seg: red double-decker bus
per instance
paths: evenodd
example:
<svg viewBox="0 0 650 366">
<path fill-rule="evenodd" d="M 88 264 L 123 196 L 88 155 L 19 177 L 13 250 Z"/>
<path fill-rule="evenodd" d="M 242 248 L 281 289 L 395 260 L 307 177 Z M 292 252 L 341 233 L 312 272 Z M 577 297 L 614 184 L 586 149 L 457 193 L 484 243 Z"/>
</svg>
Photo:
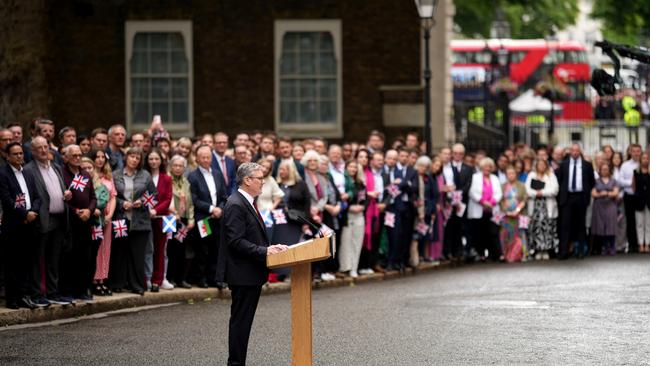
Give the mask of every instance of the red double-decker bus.
<svg viewBox="0 0 650 366">
<path fill-rule="evenodd" d="M 487 88 L 481 84 L 490 74 L 493 67 L 505 67 L 495 62 L 495 57 L 508 57 L 507 65 L 510 80 L 517 85 L 518 93 L 534 88 L 541 81 L 551 74 L 565 85 L 568 92 L 562 99 L 556 102 L 562 106 L 562 112 L 556 117 L 556 121 L 583 121 L 592 119 L 592 109 L 589 96 L 590 67 L 587 59 L 585 46 L 576 41 L 547 41 L 542 39 L 522 40 L 500 39 L 489 39 L 487 40 L 452 40 L 451 45 L 453 57 L 452 76 L 454 84 L 454 102 L 478 101 L 486 97 Z"/>
</svg>

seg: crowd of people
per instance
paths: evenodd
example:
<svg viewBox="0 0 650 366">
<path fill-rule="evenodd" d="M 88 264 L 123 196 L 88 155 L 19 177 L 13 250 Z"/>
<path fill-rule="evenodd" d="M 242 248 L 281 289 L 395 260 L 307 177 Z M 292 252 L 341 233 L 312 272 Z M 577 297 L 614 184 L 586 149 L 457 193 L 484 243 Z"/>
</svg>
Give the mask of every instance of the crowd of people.
<svg viewBox="0 0 650 366">
<path fill-rule="evenodd" d="M 320 138 L 297 140 L 267 132 L 238 133 L 233 138 L 222 132 L 190 138 L 172 138 L 157 118 L 147 131 L 128 133 L 123 125 L 94 129 L 89 136 L 80 136 L 73 127 L 56 128 L 52 121 L 38 117 L 29 124 L 29 138 L 24 137 L 21 123 L 12 123 L 0 130 L 1 263 L 6 306 L 15 309 L 63 305 L 124 291 L 141 294 L 180 287 L 223 287 L 218 275 L 221 224 L 224 204 L 237 187 L 236 170 L 244 162 L 257 162 L 264 168 L 263 192 L 255 201 L 272 243 L 293 244 L 315 235 L 314 225 L 337 233 L 337 256 L 314 265 L 314 281 L 325 281 L 389 271 L 402 271 L 423 262 L 456 261 L 521 261 L 577 258 L 650 251 L 650 158 L 638 144 L 631 144 L 624 155 L 607 146 L 587 157 L 578 143 L 567 147 L 513 145 L 493 160 L 484 151 L 466 152 L 462 143 L 439 149 L 434 156 L 427 156 L 416 132 L 388 143 L 380 131 L 372 131 L 366 141 L 335 144 Z M 279 269 L 269 274 L 269 282 L 285 281 L 291 273 Z"/>
</svg>

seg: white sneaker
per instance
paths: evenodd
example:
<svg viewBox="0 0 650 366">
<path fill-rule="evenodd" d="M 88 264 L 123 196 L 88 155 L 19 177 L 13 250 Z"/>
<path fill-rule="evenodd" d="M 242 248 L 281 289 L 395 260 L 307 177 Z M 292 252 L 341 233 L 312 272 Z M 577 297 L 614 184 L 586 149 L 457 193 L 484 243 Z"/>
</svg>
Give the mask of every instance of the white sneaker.
<svg viewBox="0 0 650 366">
<path fill-rule="evenodd" d="M 536 262 L 537 261 L 542 259 L 542 254 L 540 253 L 536 253 L 534 259 L 535 257 Z"/>
<path fill-rule="evenodd" d="M 358 278 L 359 274 L 358 275 L 357 271 L 352 270 L 351 272 L 350 270 L 350 274 L 349 272 L 351 278 Z"/>
<path fill-rule="evenodd" d="M 147 280 L 146 282 L 147 290 L 150 291 L 152 287 L 152 284 L 150 280 Z"/>
<path fill-rule="evenodd" d="M 544 253 L 542 256 L 542 259 L 545 260 L 549 260 L 550 258 L 549 254 L 548 253 Z"/>
<path fill-rule="evenodd" d="M 358 271 L 358 273 L 362 275 L 374 274 L 374 271 L 372 269 L 368 268 L 365 268 Z"/>
<path fill-rule="evenodd" d="M 324 281 L 332 281 L 336 279 L 336 278 L 333 274 L 329 273 L 322 273 L 321 275 L 321 279 Z"/>
<path fill-rule="evenodd" d="M 166 278 L 162 283 L 160 287 L 161 289 L 168 290 L 174 289 L 174 287 Z"/>
</svg>

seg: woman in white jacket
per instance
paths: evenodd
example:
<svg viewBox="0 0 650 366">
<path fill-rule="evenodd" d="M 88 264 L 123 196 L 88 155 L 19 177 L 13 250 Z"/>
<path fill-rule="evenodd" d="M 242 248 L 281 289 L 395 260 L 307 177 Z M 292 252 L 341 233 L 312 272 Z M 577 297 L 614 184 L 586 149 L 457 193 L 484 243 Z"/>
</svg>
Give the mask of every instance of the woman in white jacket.
<svg viewBox="0 0 650 366">
<path fill-rule="evenodd" d="M 556 197 L 559 190 L 559 185 L 556 176 L 550 168 L 548 162 L 543 159 L 538 159 L 535 164 L 535 168 L 528 176 L 526 182 L 526 191 L 529 198 L 528 209 L 530 219 L 529 228 L 529 243 L 531 251 L 534 251 L 536 260 L 549 260 L 549 252 L 556 250 L 558 241 L 557 238 L 557 227 L 556 222 L 558 215 L 558 210 Z"/>
<path fill-rule="evenodd" d="M 485 260 L 485 252 L 487 249 L 489 257 L 493 260 L 499 260 L 501 253 L 501 248 L 499 236 L 499 224 L 492 221 L 493 209 L 497 207 L 502 197 L 502 193 L 500 181 L 496 175 L 492 174 L 495 170 L 495 162 L 490 158 L 483 158 L 479 164 L 480 172 L 475 173 L 472 177 L 472 182 L 470 187 L 468 209 L 467 215 L 470 223 L 471 233 L 471 243 L 477 252 L 480 259 Z"/>
</svg>

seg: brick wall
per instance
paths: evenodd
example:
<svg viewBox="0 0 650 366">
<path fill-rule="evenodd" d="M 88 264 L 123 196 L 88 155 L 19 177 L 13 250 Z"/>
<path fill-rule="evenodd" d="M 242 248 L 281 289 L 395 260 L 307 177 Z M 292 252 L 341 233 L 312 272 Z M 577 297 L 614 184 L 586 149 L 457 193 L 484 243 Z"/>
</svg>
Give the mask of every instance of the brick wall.
<svg viewBox="0 0 650 366">
<path fill-rule="evenodd" d="M 361 139 L 372 129 L 382 129 L 382 115 L 380 85 L 418 84 L 420 79 L 420 28 L 414 4 L 410 1 L 394 0 L 352 1 L 340 0 L 300 1 L 292 0 L 264 1 L 168 1 L 156 0 L 124 1 L 78 0 L 73 2 L 48 3 L 50 18 L 46 18 L 48 39 L 43 47 L 48 49 L 51 63 L 45 63 L 51 109 L 44 109 L 59 125 L 70 124 L 86 131 L 97 125 L 107 125 L 125 119 L 124 62 L 124 21 L 129 20 L 192 20 L 194 48 L 194 117 L 196 134 L 221 130 L 232 132 L 247 129 L 272 129 L 274 116 L 273 29 L 275 19 L 342 19 L 343 76 L 343 121 L 345 137 Z M 14 103 L 14 115 L 24 118 L 32 113 L 25 103 Z M 27 38 L 28 29 L 20 29 L 18 38 Z M 44 2 L 33 0 L 29 4 L 44 7 Z M 10 115 L 1 110 L 0 117 L 5 118 Z"/>
</svg>

